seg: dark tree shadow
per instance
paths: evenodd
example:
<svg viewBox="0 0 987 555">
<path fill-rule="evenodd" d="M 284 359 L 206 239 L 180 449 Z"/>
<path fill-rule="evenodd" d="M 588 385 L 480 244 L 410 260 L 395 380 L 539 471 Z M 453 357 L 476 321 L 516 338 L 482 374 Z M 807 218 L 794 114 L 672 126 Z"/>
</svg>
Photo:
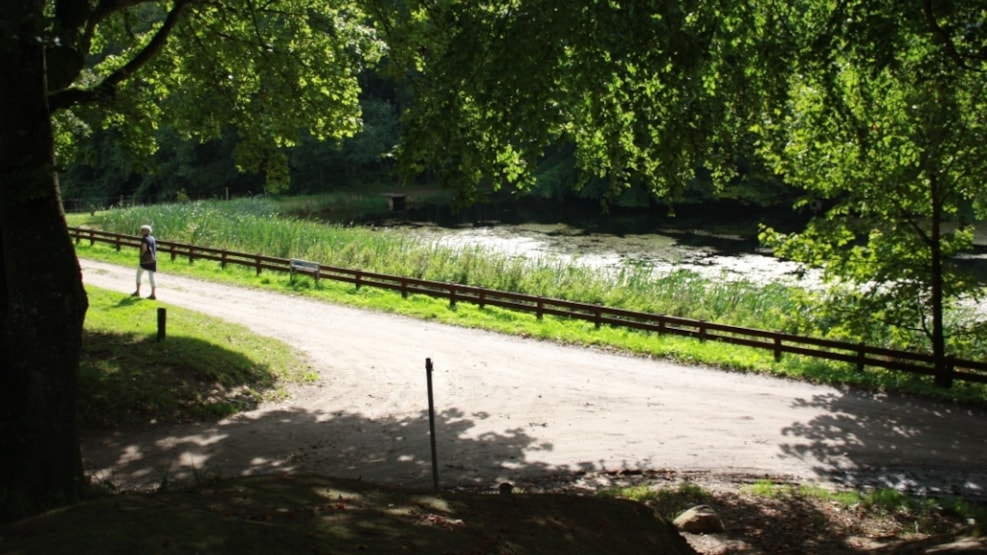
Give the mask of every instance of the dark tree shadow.
<svg viewBox="0 0 987 555">
<path fill-rule="evenodd" d="M 987 441 L 987 412 L 978 408 L 903 396 L 849 391 L 795 400 L 794 408 L 818 408 L 827 412 L 806 422 L 796 422 L 782 430 L 790 442 L 780 444 L 782 456 L 797 458 L 811 464 L 819 478 L 856 487 L 889 487 L 906 493 L 940 495 L 956 495 L 987 499 L 987 469 L 984 464 Z"/>
<path fill-rule="evenodd" d="M 258 406 L 258 396 L 277 387 L 276 378 L 267 365 L 259 363 L 240 352 L 190 336 L 171 336 L 160 342 L 155 337 L 137 333 L 105 333 L 84 331 L 82 356 L 80 360 L 78 416 L 82 428 L 125 429 L 144 425 L 152 416 L 157 422 L 168 423 L 222 416 L 253 409 Z"/>
<path fill-rule="evenodd" d="M 433 483 L 428 411 L 386 418 L 372 418 L 349 412 L 306 411 L 295 408 L 253 415 L 245 414 L 216 422 L 164 427 L 134 434 L 120 432 L 112 434 L 84 434 L 82 445 L 86 470 L 93 480 L 115 488 L 146 490 L 177 482 L 192 483 L 210 478 L 279 473 L 312 473 L 429 490 Z M 551 443 L 541 442 L 520 428 L 476 435 L 468 433 L 484 415 L 480 413 L 469 415 L 458 409 L 448 409 L 435 415 L 439 487 L 495 487 L 501 480 L 522 481 L 566 473 L 593 470 L 593 462 L 558 467 L 528 460 L 526 453 L 553 450 Z"/>
</svg>

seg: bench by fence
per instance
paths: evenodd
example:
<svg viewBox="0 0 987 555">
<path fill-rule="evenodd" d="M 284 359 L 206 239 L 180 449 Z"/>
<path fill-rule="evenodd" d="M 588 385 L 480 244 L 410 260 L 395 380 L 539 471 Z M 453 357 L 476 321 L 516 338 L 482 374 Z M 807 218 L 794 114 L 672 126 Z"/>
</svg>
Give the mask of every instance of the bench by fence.
<svg viewBox="0 0 987 555">
<path fill-rule="evenodd" d="M 296 272 L 313 276 L 316 282 L 320 281 L 321 273 L 321 265 L 317 263 L 296 259 L 291 259 L 289 264 L 290 268 L 290 276 L 292 280 L 294 279 Z"/>
<path fill-rule="evenodd" d="M 481 307 L 492 306 L 534 314 L 539 319 L 546 315 L 588 321 L 599 327 L 605 325 L 694 338 L 703 341 L 716 341 L 771 351 L 777 361 L 785 353 L 853 364 L 862 372 L 866 366 L 942 377 L 939 372 L 944 372 L 950 384 L 956 379 L 987 384 L 987 362 L 958 359 L 948 355 L 944 369 L 931 353 L 900 351 L 856 343 L 801 336 L 609 307 L 605 306 L 465 285 L 432 281 L 329 266 L 297 259 L 289 259 L 247 254 L 158 240 L 159 253 L 169 252 L 173 261 L 178 256 L 187 256 L 189 262 L 202 259 L 219 261 L 222 267 L 232 264 L 254 267 L 259 275 L 263 269 L 289 273 L 293 279 L 296 273 L 352 284 L 357 288 L 366 286 L 397 291 L 405 298 L 414 293 L 448 299 L 451 306 L 459 302 L 473 303 Z M 83 239 L 111 244 L 119 251 L 122 246 L 139 247 L 139 237 L 81 228 L 69 227 L 69 234 L 78 242 Z"/>
</svg>

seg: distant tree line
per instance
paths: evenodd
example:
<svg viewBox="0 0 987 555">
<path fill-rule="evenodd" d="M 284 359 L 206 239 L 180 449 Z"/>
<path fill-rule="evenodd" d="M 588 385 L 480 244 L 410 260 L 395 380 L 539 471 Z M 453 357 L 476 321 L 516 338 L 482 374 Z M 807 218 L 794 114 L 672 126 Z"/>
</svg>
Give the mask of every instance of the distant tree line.
<svg viewBox="0 0 987 555">
<path fill-rule="evenodd" d="M 250 196 L 266 193 L 266 177 L 260 173 L 238 169 L 234 152 L 240 140 L 237 127 L 230 125 L 221 129 L 221 136 L 204 142 L 181 136 L 165 126 L 157 131 L 158 151 L 148 160 L 135 159 L 113 130 L 96 131 L 88 143 L 78 148 L 79 158 L 67 164 L 60 173 L 63 200 L 67 210 L 84 210 L 109 207 L 119 204 L 170 202 L 189 199 L 208 199 Z M 387 155 L 398 139 L 398 110 L 392 101 L 380 98 L 361 99 L 363 130 L 351 138 L 340 140 L 321 140 L 305 134 L 296 146 L 287 148 L 289 161 L 289 182 L 280 192 L 287 194 L 313 194 L 392 179 L 389 175 L 390 163 Z"/>
<path fill-rule="evenodd" d="M 124 205 L 193 200 L 233 198 L 265 194 L 269 185 L 266 175 L 237 167 L 235 150 L 242 139 L 235 125 L 224 126 L 219 137 L 203 141 L 185 137 L 164 124 L 155 132 L 158 149 L 150 158 L 136 157 L 125 140 L 113 129 L 96 130 L 86 142 L 76 146 L 75 155 L 60 171 L 62 198 L 68 211 L 82 211 Z M 338 139 L 321 139 L 305 134 L 297 145 L 286 148 L 289 163 L 288 182 L 276 192 L 287 195 L 315 194 L 399 181 L 391 158 L 401 135 L 401 99 L 409 94 L 405 86 L 367 71 L 361 79 L 364 85 L 360 102 L 362 129 L 355 135 Z M 534 199 L 558 201 L 589 201 L 601 203 L 601 209 L 616 206 L 639 207 L 681 204 L 693 205 L 721 201 L 756 207 L 791 207 L 799 191 L 768 170 L 744 159 L 738 162 L 739 173 L 726 188 L 716 187 L 708 172 L 701 168 L 673 199 L 657 197 L 641 175 L 629 179 L 628 186 L 615 195 L 608 180 L 584 175 L 580 170 L 572 143 L 561 143 L 548 148 L 535 168 L 533 184 L 520 193 Z M 427 182 L 427 174 L 417 178 L 416 182 Z"/>
</svg>

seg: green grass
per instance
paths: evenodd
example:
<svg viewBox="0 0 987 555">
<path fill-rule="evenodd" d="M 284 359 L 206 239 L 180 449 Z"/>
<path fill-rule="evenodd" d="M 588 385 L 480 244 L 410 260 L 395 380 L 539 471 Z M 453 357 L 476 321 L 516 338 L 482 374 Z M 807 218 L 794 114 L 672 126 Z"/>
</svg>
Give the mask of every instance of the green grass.
<svg viewBox="0 0 987 555">
<path fill-rule="evenodd" d="M 155 422 L 175 422 L 230 415 L 255 406 L 259 401 L 283 397 L 285 384 L 309 381 L 314 378 L 304 360 L 289 346 L 276 340 L 251 333 L 246 328 L 162 303 L 152 303 L 91 287 L 87 287 L 90 305 L 85 321 L 79 383 L 80 391 L 79 417 L 81 426 L 88 429 L 121 428 Z M 165 339 L 158 340 L 158 306 L 166 309 Z"/>
<path fill-rule="evenodd" d="M 980 536 L 987 513 L 987 507 L 958 498 L 942 498 L 911 496 L 889 488 L 870 490 L 834 490 L 812 485 L 795 485 L 764 479 L 740 488 L 705 487 L 688 481 L 665 487 L 652 484 L 640 484 L 610 488 L 601 492 L 602 496 L 629 499 L 645 504 L 670 521 L 696 505 L 709 505 L 729 526 L 728 534 L 754 542 L 767 541 L 777 553 L 782 546 L 793 547 L 788 552 L 802 551 L 808 546 L 851 536 L 863 536 L 887 539 L 893 537 L 900 541 L 913 541 L 923 538 L 948 537 L 958 533 Z"/>
<path fill-rule="evenodd" d="M 982 535 L 982 523 L 987 522 L 987 507 L 959 498 L 940 498 L 908 495 L 890 488 L 881 488 L 870 490 L 832 490 L 818 486 L 806 485 L 779 484 L 769 480 L 759 480 L 745 489 L 756 496 L 786 501 L 811 499 L 840 511 L 862 512 L 882 520 L 907 522 L 910 529 L 917 533 L 930 534 L 942 533 L 942 520 L 948 520 L 972 524 L 974 535 Z"/>
<path fill-rule="evenodd" d="M 790 331 L 798 326 L 805 292 L 777 284 L 759 285 L 747 282 L 718 282 L 681 270 L 654 277 L 646 268 L 628 267 L 616 275 L 595 272 L 588 268 L 545 259 L 529 263 L 474 247 L 453 249 L 413 240 L 399 233 L 307 221 L 281 215 L 284 204 L 266 198 L 240 201 L 160 205 L 69 217 L 70 226 L 90 225 L 121 233 L 135 233 L 142 223 L 151 223 L 160 239 L 288 258 L 302 258 L 330 265 L 601 304 L 609 306 L 769 330 Z M 588 323 L 547 317 L 539 321 L 531 315 L 461 303 L 452 309 L 445 300 L 414 296 L 405 301 L 400 294 L 323 280 L 318 284 L 307 278 L 290 281 L 287 276 L 268 272 L 256 277 L 252 269 L 232 266 L 222 270 L 218 263 L 161 260 L 161 271 L 235 284 L 296 293 L 358 307 L 400 313 L 419 318 L 561 342 L 619 350 L 686 363 L 703 364 L 734 371 L 765 373 L 819 383 L 856 386 L 872 390 L 899 391 L 972 403 L 987 403 L 987 386 L 959 381 L 948 391 L 935 386 L 931 377 L 871 369 L 861 373 L 852 365 L 790 355 L 777 362 L 766 350 L 607 327 L 597 329 Z M 116 253 L 109 245 L 83 243 L 77 246 L 78 255 L 132 266 L 133 252 Z"/>
<path fill-rule="evenodd" d="M 225 202 L 202 202 L 152 206 L 102 212 L 92 215 L 70 215 L 69 221 L 72 226 L 91 225 L 107 231 L 132 234 L 144 223 L 153 225 L 155 237 L 165 240 L 286 258 L 300 258 L 329 265 L 571 300 L 768 329 L 785 329 L 796 297 L 785 287 L 777 285 L 760 286 L 747 282 L 713 282 L 690 272 L 679 271 L 656 277 L 648 267 L 630 266 L 613 275 L 551 258 L 527 261 L 477 246 L 454 248 L 423 241 L 391 229 L 371 229 L 299 219 L 285 212 L 291 201 L 280 203 L 270 199 L 250 199 Z"/>
<path fill-rule="evenodd" d="M 672 487 L 654 487 L 650 485 L 637 485 L 607 489 L 600 492 L 600 496 L 629 499 L 649 505 L 665 518 L 670 521 L 691 507 L 713 503 L 715 499 L 715 494 L 694 483 L 688 482 L 682 482 Z"/>
</svg>

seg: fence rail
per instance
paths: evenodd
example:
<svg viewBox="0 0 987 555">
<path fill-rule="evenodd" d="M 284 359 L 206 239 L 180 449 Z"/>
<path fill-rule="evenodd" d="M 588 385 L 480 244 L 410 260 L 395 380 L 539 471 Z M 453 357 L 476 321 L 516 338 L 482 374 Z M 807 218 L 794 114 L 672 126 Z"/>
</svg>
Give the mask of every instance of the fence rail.
<svg viewBox="0 0 987 555">
<path fill-rule="evenodd" d="M 350 283 L 358 288 L 366 286 L 398 291 L 404 298 L 416 294 L 448 299 L 452 306 L 461 301 L 481 306 L 493 306 L 532 313 L 538 318 L 549 315 L 588 321 L 597 327 L 608 325 L 694 338 L 704 341 L 716 341 L 771 351 L 777 361 L 786 353 L 854 364 L 862 372 L 867 366 L 937 376 L 936 359 L 932 354 L 882 348 L 847 342 L 800 336 L 777 332 L 746 328 L 698 320 L 607 307 L 600 305 L 489 289 L 473 286 L 441 282 L 362 271 L 258 254 L 248 254 L 225 250 L 166 241 L 158 241 L 158 253 L 169 253 L 172 260 L 187 258 L 189 262 L 200 260 L 218 261 L 223 268 L 231 264 L 254 268 L 258 276 L 263 270 L 305 274 L 318 278 Z M 987 384 L 987 362 L 966 360 L 949 356 L 946 361 L 947 384 L 956 379 Z M 69 234 L 78 243 L 83 240 L 112 244 L 118 251 L 125 247 L 140 247 L 140 237 L 83 228 L 68 227 Z"/>
</svg>

